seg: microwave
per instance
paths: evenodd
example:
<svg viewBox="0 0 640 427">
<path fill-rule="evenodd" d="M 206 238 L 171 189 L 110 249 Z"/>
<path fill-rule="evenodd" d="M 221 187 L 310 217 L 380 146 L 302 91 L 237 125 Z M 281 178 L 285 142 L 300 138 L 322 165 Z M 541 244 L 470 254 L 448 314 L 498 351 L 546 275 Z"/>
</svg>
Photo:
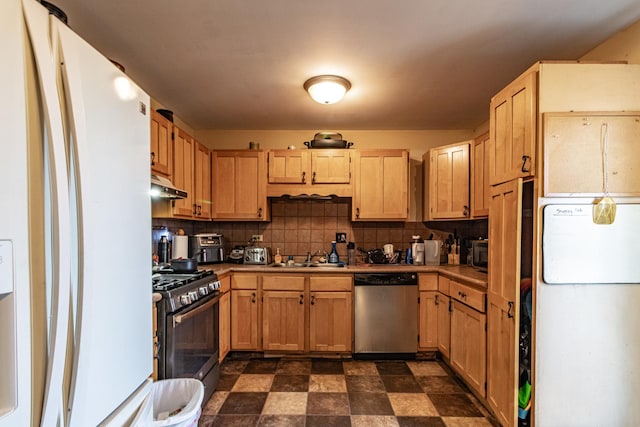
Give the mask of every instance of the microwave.
<svg viewBox="0 0 640 427">
<path fill-rule="evenodd" d="M 489 247 L 488 249 L 489 239 L 483 240 L 471 240 L 471 265 L 481 271 L 488 272 L 488 259 Z"/>
</svg>

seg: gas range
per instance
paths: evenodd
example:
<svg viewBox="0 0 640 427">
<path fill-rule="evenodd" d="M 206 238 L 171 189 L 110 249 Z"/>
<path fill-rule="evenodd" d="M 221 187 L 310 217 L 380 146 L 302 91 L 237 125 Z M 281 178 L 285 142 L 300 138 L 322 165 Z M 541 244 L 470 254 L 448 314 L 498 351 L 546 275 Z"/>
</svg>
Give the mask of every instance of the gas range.
<svg viewBox="0 0 640 427">
<path fill-rule="evenodd" d="M 165 313 L 173 313 L 202 299 L 210 295 L 219 294 L 220 283 L 216 274 L 212 271 L 202 270 L 191 273 L 158 272 L 152 276 L 152 290 L 162 295 L 162 301 Z"/>
</svg>

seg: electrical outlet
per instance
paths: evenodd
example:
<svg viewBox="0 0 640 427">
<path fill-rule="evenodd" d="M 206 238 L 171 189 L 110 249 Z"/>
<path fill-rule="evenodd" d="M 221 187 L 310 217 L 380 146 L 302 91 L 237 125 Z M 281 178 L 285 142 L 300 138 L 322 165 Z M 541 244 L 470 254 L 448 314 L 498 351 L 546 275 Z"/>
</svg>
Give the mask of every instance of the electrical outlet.
<svg viewBox="0 0 640 427">
<path fill-rule="evenodd" d="M 336 242 L 339 243 L 346 243 L 347 241 L 347 233 L 343 232 L 337 232 L 336 235 Z"/>
<path fill-rule="evenodd" d="M 261 234 L 257 234 L 259 235 L 252 235 L 252 241 L 257 242 L 262 242 L 263 240 L 263 235 Z"/>
</svg>

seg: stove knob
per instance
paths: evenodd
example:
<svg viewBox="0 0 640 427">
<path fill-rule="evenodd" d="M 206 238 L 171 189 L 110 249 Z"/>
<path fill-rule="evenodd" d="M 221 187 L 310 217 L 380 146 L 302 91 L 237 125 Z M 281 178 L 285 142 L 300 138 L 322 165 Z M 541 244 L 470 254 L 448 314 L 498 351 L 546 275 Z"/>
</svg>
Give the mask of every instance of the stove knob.
<svg viewBox="0 0 640 427">
<path fill-rule="evenodd" d="M 209 283 L 209 289 L 212 291 L 214 291 L 220 288 L 220 283 L 219 281 L 216 281 Z"/>
<path fill-rule="evenodd" d="M 183 305 L 188 305 L 192 302 L 190 297 L 188 294 L 184 294 L 180 296 L 180 303 Z"/>
<path fill-rule="evenodd" d="M 249 262 L 250 261 L 250 257 L 248 256 L 246 256 L 245 259 L 246 262 Z"/>
<path fill-rule="evenodd" d="M 206 296 L 208 293 L 208 288 L 205 286 L 203 286 L 198 289 L 199 296 Z"/>
<path fill-rule="evenodd" d="M 264 262 L 264 258 L 262 255 L 260 258 L 261 263 L 262 262 Z"/>
<path fill-rule="evenodd" d="M 188 294 L 192 302 L 194 302 L 198 300 L 198 292 L 194 291 L 190 291 Z"/>
</svg>

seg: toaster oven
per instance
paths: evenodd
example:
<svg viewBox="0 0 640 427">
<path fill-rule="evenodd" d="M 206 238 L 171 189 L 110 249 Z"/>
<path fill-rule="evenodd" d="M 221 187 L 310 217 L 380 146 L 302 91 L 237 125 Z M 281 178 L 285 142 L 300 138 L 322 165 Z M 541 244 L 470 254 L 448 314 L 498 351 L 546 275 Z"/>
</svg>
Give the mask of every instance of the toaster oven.
<svg viewBox="0 0 640 427">
<path fill-rule="evenodd" d="M 471 240 L 471 265 L 481 271 L 488 272 L 488 261 L 489 247 L 488 249 L 489 239 L 483 240 Z"/>
</svg>

